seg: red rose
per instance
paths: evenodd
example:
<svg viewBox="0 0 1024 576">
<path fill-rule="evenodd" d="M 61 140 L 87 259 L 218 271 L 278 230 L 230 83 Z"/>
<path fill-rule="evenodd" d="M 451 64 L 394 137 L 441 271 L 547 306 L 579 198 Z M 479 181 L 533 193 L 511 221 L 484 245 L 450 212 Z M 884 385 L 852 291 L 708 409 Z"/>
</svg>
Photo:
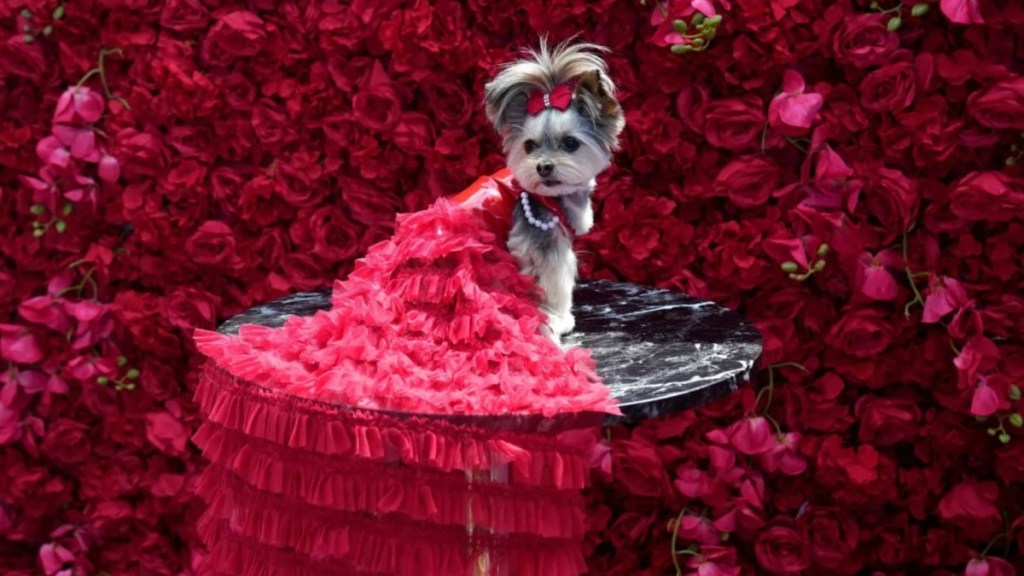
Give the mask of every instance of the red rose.
<svg viewBox="0 0 1024 576">
<path fill-rule="evenodd" d="M 160 25 L 165 28 L 181 32 L 195 32 L 205 29 L 209 21 L 209 11 L 197 0 L 169 0 L 164 3 L 160 18 Z"/>
<path fill-rule="evenodd" d="M 891 56 L 899 47 L 899 38 L 896 33 L 888 31 L 885 19 L 879 14 L 866 14 L 853 17 L 846 16 L 841 27 L 833 38 L 833 49 L 837 61 L 843 64 L 851 64 L 860 68 L 868 68 L 889 62 Z"/>
<path fill-rule="evenodd" d="M 146 437 L 153 446 L 165 453 L 172 456 L 180 456 L 184 454 L 189 434 L 188 430 L 182 422 L 180 418 L 166 411 L 150 413 L 146 415 Z"/>
<path fill-rule="evenodd" d="M 44 54 L 39 42 L 27 43 L 21 34 L 12 34 L 0 47 L 0 77 L 10 74 L 32 80 L 39 80 L 47 70 L 46 61 Z"/>
<path fill-rule="evenodd" d="M 142 389 L 157 401 L 164 401 L 169 400 L 177 396 L 181 389 L 178 374 L 166 364 L 147 358 L 142 361 L 139 380 Z"/>
<path fill-rule="evenodd" d="M 889 347 L 893 338 L 893 327 L 885 313 L 873 308 L 860 308 L 846 314 L 833 326 L 826 339 L 828 345 L 849 355 L 859 358 L 867 358 L 876 356 Z"/>
<path fill-rule="evenodd" d="M 352 101 L 353 117 L 359 124 L 373 131 L 382 132 L 390 130 L 397 122 L 402 110 L 402 104 L 398 93 L 379 62 L 375 62 L 373 66 L 360 83 L 359 89 Z"/>
<path fill-rule="evenodd" d="M 983 90 L 972 93 L 967 102 L 968 112 L 973 119 L 983 126 L 995 129 L 1024 130 L 1024 76 L 1013 75 L 1002 79 L 993 85 Z"/>
<path fill-rule="evenodd" d="M 1001 172 L 972 172 L 963 178 L 954 186 L 951 196 L 951 209 L 956 216 L 967 221 L 1004 222 L 1024 214 L 1024 192 L 1015 180 Z"/>
<path fill-rule="evenodd" d="M 231 228 L 226 223 L 210 220 L 203 223 L 198 229 L 185 243 L 185 250 L 191 260 L 197 264 L 215 266 L 227 264 L 235 258 L 235 252 L 236 242 Z"/>
<path fill-rule="evenodd" d="M 863 396 L 856 402 L 855 413 L 859 420 L 858 437 L 859 443 L 879 446 L 888 446 L 912 439 L 917 435 L 921 419 L 921 412 L 918 406 L 919 400 L 915 398 L 885 398 L 877 396 Z"/>
<path fill-rule="evenodd" d="M 916 84 L 914 66 L 909 63 L 899 63 L 886 66 L 870 73 L 861 82 L 859 88 L 861 95 L 860 100 L 863 107 L 869 111 L 878 112 L 895 112 L 907 108 L 914 100 L 916 93 Z"/>
<path fill-rule="evenodd" d="M 917 189 L 916 182 L 910 180 L 901 171 L 880 167 L 859 167 L 857 172 L 869 175 L 859 205 L 871 216 L 871 221 L 881 224 L 873 227 L 878 236 L 873 243 L 877 248 L 889 244 L 908 230 L 916 219 L 918 214 L 920 198 Z"/>
<path fill-rule="evenodd" d="M 854 554 L 859 543 L 859 530 L 857 524 L 849 514 L 838 508 L 810 506 L 798 520 L 810 549 L 810 561 L 818 567 L 826 569 L 832 574 L 852 574 L 858 571 L 861 565 L 860 559 Z"/>
<path fill-rule="evenodd" d="M 42 452 L 58 463 L 64 465 L 78 464 L 88 458 L 90 453 L 89 430 L 88 426 L 76 421 L 65 419 L 60 419 L 49 426 L 41 447 Z"/>
<path fill-rule="evenodd" d="M 220 298 L 198 288 L 186 287 L 180 287 L 175 290 L 164 300 L 162 314 L 174 326 L 189 332 L 194 328 L 210 329 L 214 327 L 220 302 Z"/>
<path fill-rule="evenodd" d="M 768 201 L 772 193 L 778 186 L 781 175 L 781 171 L 773 161 L 760 156 L 743 156 L 732 161 L 724 167 L 715 179 L 713 190 L 715 195 L 728 197 L 733 203 L 742 208 L 755 208 L 764 204 Z"/>
<path fill-rule="evenodd" d="M 765 121 L 763 102 L 755 96 L 747 95 L 739 98 L 712 101 L 707 107 L 705 117 L 706 121 L 705 136 L 711 144 L 736 152 L 755 149 L 758 145 Z"/>
<path fill-rule="evenodd" d="M 994 469 L 997 475 L 1007 484 L 1024 482 L 1024 442 L 1015 441 L 997 451 Z"/>
<path fill-rule="evenodd" d="M 689 84 L 679 92 L 676 101 L 676 110 L 685 127 L 694 133 L 703 133 L 706 125 L 706 119 L 705 114 L 709 97 L 707 87 L 703 84 Z"/>
<path fill-rule="evenodd" d="M 422 88 L 428 108 L 426 112 L 443 124 L 454 127 L 463 127 L 468 123 L 476 108 L 476 102 L 469 95 L 462 84 L 460 79 L 456 77 L 440 77 L 438 81 L 427 84 Z"/>
<path fill-rule="evenodd" d="M 628 494 L 636 496 L 661 497 L 669 493 L 669 480 L 662 461 L 657 452 L 654 445 L 639 439 L 633 439 L 613 443 L 613 449 L 615 453 L 613 472 L 616 480 L 624 486 Z"/>
<path fill-rule="evenodd" d="M 201 51 L 203 61 L 216 66 L 226 66 L 237 58 L 253 56 L 261 50 L 267 37 L 264 23 L 256 14 L 246 11 L 234 11 L 220 18 L 204 38 Z"/>
<path fill-rule="evenodd" d="M 261 142 L 268 145 L 278 144 L 283 142 L 293 135 L 292 129 L 292 122 L 287 113 L 281 105 L 269 99 L 261 99 L 253 110 L 252 115 L 252 124 L 254 132 Z"/>
<path fill-rule="evenodd" d="M 354 257 L 360 249 L 360 240 L 357 235 L 358 228 L 338 206 L 325 206 L 311 213 L 305 211 L 289 230 L 291 236 L 296 245 L 309 247 L 312 253 L 331 263 L 338 263 Z"/>
<path fill-rule="evenodd" d="M 967 480 L 958 484 L 948 491 L 939 503 L 937 511 L 939 517 L 963 527 L 978 531 L 994 530 L 1001 525 L 1001 521 L 999 498 L 999 485 L 992 481 L 983 481 Z"/>
<path fill-rule="evenodd" d="M 809 567 L 809 556 L 808 543 L 797 531 L 788 526 L 776 524 L 760 532 L 755 543 L 755 552 L 757 560 L 761 567 L 773 574 L 798 574 Z"/>
</svg>

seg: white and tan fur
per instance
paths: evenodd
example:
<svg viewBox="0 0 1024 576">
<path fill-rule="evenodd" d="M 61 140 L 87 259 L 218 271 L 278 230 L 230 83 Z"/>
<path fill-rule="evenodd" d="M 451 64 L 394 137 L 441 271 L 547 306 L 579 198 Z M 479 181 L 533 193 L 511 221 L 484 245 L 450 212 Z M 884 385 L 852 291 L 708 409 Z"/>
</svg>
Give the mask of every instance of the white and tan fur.
<svg viewBox="0 0 1024 576">
<path fill-rule="evenodd" d="M 551 50 L 542 39 L 539 51 L 529 51 L 526 57 L 508 64 L 484 87 L 487 115 L 501 136 L 509 167 L 522 188 L 532 194 L 557 198 L 575 234 L 586 234 L 594 224 L 590 199 L 597 175 L 608 168 L 625 123 L 622 111 L 615 97 L 615 87 L 607 75 L 606 64 L 598 54 L 606 49 L 590 44 L 565 42 Z M 522 206 L 517 204 L 507 249 L 517 258 L 523 273 L 532 276 L 545 295 L 539 307 L 548 317 L 547 329 L 555 341 L 573 330 L 572 298 L 577 276 L 577 261 L 570 236 L 560 227 L 545 231 L 534 226 L 526 219 Z M 533 117 L 527 111 L 527 100 L 537 90 L 548 92 L 566 81 L 575 85 L 571 106 L 565 111 L 549 108 Z M 541 206 L 533 205 L 532 213 L 546 222 L 552 215 Z"/>
</svg>

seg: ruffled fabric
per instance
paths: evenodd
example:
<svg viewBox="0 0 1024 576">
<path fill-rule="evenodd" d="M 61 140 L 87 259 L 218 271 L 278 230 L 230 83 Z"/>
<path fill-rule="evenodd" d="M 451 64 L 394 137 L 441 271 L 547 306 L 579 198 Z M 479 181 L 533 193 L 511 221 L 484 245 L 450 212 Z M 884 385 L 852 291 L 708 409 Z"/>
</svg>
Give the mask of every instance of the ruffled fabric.
<svg viewBox="0 0 1024 576">
<path fill-rule="evenodd" d="M 194 341 L 207 360 L 194 397 L 205 420 L 193 439 L 210 463 L 197 484 L 197 493 L 209 504 L 197 527 L 209 551 L 203 573 L 239 576 L 387 575 L 406 576 L 460 576 L 472 573 L 483 559 L 516 576 L 577 576 L 586 570 L 580 547 L 586 521 L 583 497 L 602 418 L 618 412 L 585 349 L 563 350 L 540 332 L 539 291 L 504 248 L 513 204 L 507 192 L 508 173 L 482 179 L 452 202 L 441 201 L 425 212 L 401 216 L 393 239 L 374 246 L 347 279 L 335 283 L 330 309 L 309 317 L 291 317 L 280 329 L 245 325 L 236 337 L 198 330 Z M 559 431 L 590 425 L 589 432 Z"/>
<path fill-rule="evenodd" d="M 483 415 L 538 414 L 546 416 L 578 412 L 619 413 L 597 375 L 590 353 L 577 347 L 564 351 L 539 330 L 545 319 L 537 306 L 539 291 L 531 279 L 519 273 L 517 262 L 497 241 L 495 229 L 472 201 L 455 204 L 443 199 L 426 211 L 399 216 L 397 230 L 392 239 L 374 246 L 346 280 L 334 283 L 331 309 L 308 317 L 292 317 L 280 328 L 243 325 L 237 337 L 199 330 L 194 337 L 200 352 L 233 375 L 264 387 L 283 390 L 298 396 L 357 408 L 427 414 L 466 414 Z"/>
<path fill-rule="evenodd" d="M 579 490 L 588 484 L 587 472 L 598 435 L 569 432 L 558 434 L 519 433 L 348 408 L 299 398 L 244 381 L 211 363 L 203 371 L 195 398 L 205 421 L 193 439 L 210 463 L 198 481 L 196 493 L 208 503 L 197 528 L 209 551 L 203 573 L 239 576 L 299 576 L 318 574 L 441 576 L 466 573 L 483 554 L 511 574 L 530 576 L 577 576 L 586 569 L 579 545 L 585 529 L 585 503 Z M 499 481 L 489 479 L 493 470 L 507 470 L 507 478 Z"/>
</svg>

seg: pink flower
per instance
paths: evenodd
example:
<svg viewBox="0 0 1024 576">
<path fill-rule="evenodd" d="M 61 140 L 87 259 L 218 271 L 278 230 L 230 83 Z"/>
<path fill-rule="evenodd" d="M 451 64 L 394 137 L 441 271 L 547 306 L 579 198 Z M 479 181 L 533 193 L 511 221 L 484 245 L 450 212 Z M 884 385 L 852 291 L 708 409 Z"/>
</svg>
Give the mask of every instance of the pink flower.
<svg viewBox="0 0 1024 576">
<path fill-rule="evenodd" d="M 761 416 L 755 416 L 744 419 L 729 426 L 725 432 L 732 446 L 741 453 L 749 455 L 755 455 L 764 454 L 772 450 L 775 446 L 774 432 L 768 420 Z"/>
<path fill-rule="evenodd" d="M 770 125 L 782 134 L 789 137 L 797 137 L 807 134 L 824 102 L 823 95 L 816 93 L 805 93 L 805 81 L 798 72 L 791 70 L 786 70 L 783 75 L 782 90 L 770 103 L 768 120 Z"/>
<path fill-rule="evenodd" d="M 120 166 L 118 160 L 114 157 L 105 153 L 100 160 L 98 166 L 98 175 L 101 180 L 108 183 L 116 182 L 120 175 Z"/>
<path fill-rule="evenodd" d="M 954 278 L 933 275 L 930 278 L 929 287 L 926 292 L 922 322 L 929 323 L 937 323 L 946 315 L 965 306 L 968 301 L 968 296 L 964 287 Z"/>
<path fill-rule="evenodd" d="M 970 409 L 971 414 L 978 416 L 989 416 L 1001 409 L 1006 409 L 1010 407 L 1009 394 L 1011 383 L 1005 376 L 1000 375 L 980 376 L 973 394 Z"/>
<path fill-rule="evenodd" d="M 58 101 L 54 115 L 54 122 L 65 124 L 89 124 L 98 121 L 102 115 L 106 104 L 102 95 L 86 87 L 69 87 L 61 96 Z"/>
<path fill-rule="evenodd" d="M 97 144 L 95 131 L 90 127 L 82 128 L 64 124 L 58 124 L 53 126 L 53 132 L 56 137 L 62 144 L 70 149 L 70 153 L 72 157 L 90 162 L 97 162 L 101 159 L 101 154 Z"/>
<path fill-rule="evenodd" d="M 890 251 L 882 251 L 874 255 L 867 252 L 862 253 L 858 261 L 855 276 L 855 284 L 863 295 L 874 300 L 886 301 L 894 299 L 899 294 L 899 286 L 889 269 L 903 266 L 902 258 Z"/>
<path fill-rule="evenodd" d="M 965 569 L 964 576 L 1016 576 L 1016 572 L 1012 565 L 1005 559 L 993 557 L 983 557 L 970 560 Z"/>
<path fill-rule="evenodd" d="M 981 12 L 979 0 L 941 0 L 940 5 L 942 12 L 950 21 L 961 24 L 980 24 L 985 22 Z"/>
<path fill-rule="evenodd" d="M 46 576 L 55 576 L 64 570 L 66 565 L 74 562 L 75 558 L 73 553 L 59 544 L 53 543 L 43 544 L 39 551 L 39 559 Z"/>
<path fill-rule="evenodd" d="M 43 161 L 58 167 L 65 168 L 68 166 L 71 157 L 70 152 L 60 140 L 53 136 L 47 136 L 38 143 L 36 148 L 37 156 Z"/>
<path fill-rule="evenodd" d="M 24 326 L 8 324 L 0 324 L 0 358 L 16 363 L 29 364 L 40 361 L 44 356 L 43 351 L 32 334 Z"/>
<path fill-rule="evenodd" d="M 778 471 L 787 475 L 799 475 L 807 469 L 807 462 L 799 452 L 799 448 L 802 435 L 791 431 L 780 436 L 774 436 L 774 444 L 767 452 L 759 456 L 758 460 L 767 472 L 773 472 Z"/>
</svg>

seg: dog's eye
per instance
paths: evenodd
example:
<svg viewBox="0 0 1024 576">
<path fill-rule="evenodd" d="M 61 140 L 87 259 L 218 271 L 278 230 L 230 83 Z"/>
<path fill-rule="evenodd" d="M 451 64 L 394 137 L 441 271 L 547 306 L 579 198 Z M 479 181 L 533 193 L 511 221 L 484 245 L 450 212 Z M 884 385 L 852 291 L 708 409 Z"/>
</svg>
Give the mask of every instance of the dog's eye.
<svg viewBox="0 0 1024 576">
<path fill-rule="evenodd" d="M 580 142 L 575 138 L 571 136 L 566 136 L 563 140 L 562 144 L 565 149 L 570 152 L 576 151 L 580 146 Z"/>
<path fill-rule="evenodd" d="M 524 144 L 524 148 L 527 154 L 531 153 L 536 150 L 538 146 L 536 142 L 532 140 L 527 140 Z"/>
</svg>

